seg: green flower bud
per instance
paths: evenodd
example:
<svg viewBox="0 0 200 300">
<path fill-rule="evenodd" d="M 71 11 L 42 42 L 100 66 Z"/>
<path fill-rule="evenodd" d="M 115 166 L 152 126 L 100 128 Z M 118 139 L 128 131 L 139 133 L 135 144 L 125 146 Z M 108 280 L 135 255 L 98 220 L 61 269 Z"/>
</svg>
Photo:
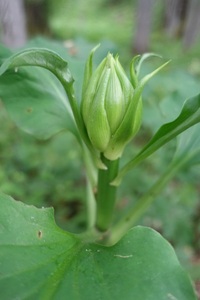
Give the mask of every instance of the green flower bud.
<svg viewBox="0 0 200 300">
<path fill-rule="evenodd" d="M 89 77 L 87 73 L 87 81 L 84 86 L 81 108 L 82 117 L 90 140 L 94 148 L 103 153 L 106 158 L 110 160 L 114 160 L 121 156 L 125 146 L 133 137 L 137 132 L 140 126 L 141 120 L 142 103 L 141 100 L 141 93 L 135 93 L 135 89 L 128 78 L 119 62 L 118 57 L 114 58 L 110 53 L 107 56 Z"/>
</svg>

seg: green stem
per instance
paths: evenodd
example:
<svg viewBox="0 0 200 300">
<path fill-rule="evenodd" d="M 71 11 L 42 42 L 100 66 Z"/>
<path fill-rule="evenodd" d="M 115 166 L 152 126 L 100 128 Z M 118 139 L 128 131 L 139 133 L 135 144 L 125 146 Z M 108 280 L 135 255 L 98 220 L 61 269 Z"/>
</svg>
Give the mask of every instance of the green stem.
<svg viewBox="0 0 200 300">
<path fill-rule="evenodd" d="M 74 95 L 74 92 L 72 86 L 69 89 L 69 85 L 66 84 L 65 81 L 61 80 L 63 79 L 61 77 L 60 80 L 62 83 L 68 98 L 73 114 L 77 127 L 79 130 L 81 136 L 86 144 L 86 145 L 90 146 L 88 145 L 90 144 L 88 138 L 84 129 L 85 129 L 85 127 L 82 118 L 81 118 L 78 106 L 76 99 Z"/>
<path fill-rule="evenodd" d="M 93 228 L 94 228 L 95 224 L 96 216 L 96 204 L 94 195 L 94 191 L 92 187 L 91 183 L 89 179 L 87 179 L 87 189 L 86 191 L 87 195 L 86 200 L 87 198 L 87 225 L 88 229 Z"/>
<path fill-rule="evenodd" d="M 102 155 L 101 158 L 103 162 L 107 167 L 107 170 L 104 170 L 100 169 L 98 175 L 97 197 L 97 216 L 96 227 L 101 231 L 105 231 L 108 229 L 110 225 L 112 220 L 114 207 L 116 199 L 116 191 L 118 189 L 114 186 L 110 185 L 110 182 L 117 176 L 119 163 L 119 159 L 115 160 L 116 161 L 111 161 L 107 159 Z"/>
<path fill-rule="evenodd" d="M 86 193 L 87 216 L 87 225 L 88 229 L 93 227 L 95 226 L 96 214 L 96 200 L 94 194 L 94 190 L 96 189 L 97 181 L 97 170 L 95 167 L 89 152 L 86 146 L 83 145 L 83 155 L 86 171 L 87 186 Z"/>
<path fill-rule="evenodd" d="M 97 184 L 97 169 L 93 162 L 92 157 L 87 147 L 83 144 L 82 147 L 83 153 L 84 165 L 85 163 L 87 177 L 90 183 L 92 188 L 96 188 Z"/>
<path fill-rule="evenodd" d="M 107 241 L 106 240 L 106 244 L 112 245 L 119 241 L 122 236 L 131 228 L 146 211 L 150 206 L 152 202 L 156 200 L 156 196 L 164 187 L 167 183 L 177 172 L 181 167 L 183 163 L 183 161 L 179 160 L 181 161 L 176 161 L 172 162 L 165 172 L 159 179 L 150 189 L 146 194 L 141 197 L 134 207 L 130 210 L 128 214 L 124 217 L 115 225 L 111 228 L 110 233 L 110 234 Z"/>
</svg>

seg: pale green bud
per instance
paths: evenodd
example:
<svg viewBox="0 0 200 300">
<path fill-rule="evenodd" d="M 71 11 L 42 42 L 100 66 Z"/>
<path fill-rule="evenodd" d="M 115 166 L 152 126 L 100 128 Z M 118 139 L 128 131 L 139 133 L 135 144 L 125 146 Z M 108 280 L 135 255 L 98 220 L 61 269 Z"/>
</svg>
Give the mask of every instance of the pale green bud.
<svg viewBox="0 0 200 300">
<path fill-rule="evenodd" d="M 114 58 L 110 53 L 107 56 L 93 73 L 90 68 L 91 77 L 87 75 L 87 82 L 84 82 L 84 87 L 81 106 L 81 111 L 84 123 L 90 140 L 93 147 L 102 153 L 107 159 L 114 160 L 121 156 L 125 146 L 133 137 L 139 129 L 141 121 L 142 102 L 141 101 L 141 92 L 136 94 L 133 86 L 128 78 L 119 62 L 118 57 Z"/>
</svg>

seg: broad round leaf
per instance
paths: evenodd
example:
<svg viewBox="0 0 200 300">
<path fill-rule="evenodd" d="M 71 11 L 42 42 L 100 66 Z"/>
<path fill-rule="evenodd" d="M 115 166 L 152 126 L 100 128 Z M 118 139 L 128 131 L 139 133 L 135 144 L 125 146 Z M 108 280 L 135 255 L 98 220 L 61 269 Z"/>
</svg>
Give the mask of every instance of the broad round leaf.
<svg viewBox="0 0 200 300">
<path fill-rule="evenodd" d="M 173 299 L 190 300 L 196 299 L 191 282 L 181 267 L 171 246 L 156 232 L 151 229 L 143 227 L 136 227 L 129 231 L 124 238 L 112 247 L 106 247 L 95 244 L 89 244 L 78 236 L 66 232 L 57 227 L 54 221 L 53 209 L 40 209 L 17 202 L 9 197 L 1 194 L 0 199 L 0 286 L 1 296 L 3 300 L 20 299 L 31 299 L 52 300 L 68 299 L 79 300 L 98 299 L 109 300 L 113 299 L 140 300 L 169 300 Z"/>
</svg>

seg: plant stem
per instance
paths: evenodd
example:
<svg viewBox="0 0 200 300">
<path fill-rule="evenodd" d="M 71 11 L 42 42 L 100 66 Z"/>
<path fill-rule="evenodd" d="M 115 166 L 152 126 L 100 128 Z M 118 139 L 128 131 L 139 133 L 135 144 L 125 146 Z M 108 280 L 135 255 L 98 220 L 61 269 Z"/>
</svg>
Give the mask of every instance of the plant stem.
<svg viewBox="0 0 200 300">
<path fill-rule="evenodd" d="M 86 192 L 86 196 L 87 216 L 87 225 L 88 229 L 92 228 L 93 227 L 94 229 L 96 218 L 96 200 L 94 194 L 94 190 L 96 189 L 97 181 L 97 171 L 96 167 L 95 167 L 89 152 L 86 146 L 84 144 L 82 147 L 83 151 L 83 155 L 86 171 L 86 177 L 87 183 Z"/>
<path fill-rule="evenodd" d="M 183 161 L 179 160 L 180 161 L 173 161 L 169 166 L 165 172 L 159 179 L 150 189 L 149 191 L 140 198 L 134 207 L 130 210 L 128 214 L 124 217 L 115 225 L 111 228 L 110 233 L 110 234 L 107 241 L 106 242 L 107 245 L 112 245 L 119 241 L 122 236 L 132 227 L 150 206 L 152 202 L 156 200 L 156 196 L 163 188 L 166 184 L 177 172 L 183 164 Z"/>
<path fill-rule="evenodd" d="M 86 195 L 87 203 L 87 225 L 88 229 L 93 228 L 94 228 L 95 224 L 96 210 L 96 204 L 94 195 L 93 190 L 91 183 L 87 177 L 87 188 L 86 192 L 87 196 Z"/>
<path fill-rule="evenodd" d="M 88 148 L 83 144 L 82 146 L 83 154 L 84 163 L 86 168 L 87 177 L 90 183 L 92 188 L 95 188 L 97 185 L 97 168 L 95 166 L 89 151 L 88 152 Z"/>
<path fill-rule="evenodd" d="M 106 231 L 109 227 L 111 223 L 112 220 L 114 207 L 116 199 L 116 192 L 117 188 L 114 186 L 110 185 L 110 182 L 117 176 L 119 164 L 119 159 L 115 160 L 116 161 L 111 161 L 107 159 L 102 155 L 101 156 L 102 162 L 107 166 L 107 170 L 104 170 L 100 169 L 98 175 L 97 197 L 97 214 L 96 227 L 101 231 Z"/>
</svg>

